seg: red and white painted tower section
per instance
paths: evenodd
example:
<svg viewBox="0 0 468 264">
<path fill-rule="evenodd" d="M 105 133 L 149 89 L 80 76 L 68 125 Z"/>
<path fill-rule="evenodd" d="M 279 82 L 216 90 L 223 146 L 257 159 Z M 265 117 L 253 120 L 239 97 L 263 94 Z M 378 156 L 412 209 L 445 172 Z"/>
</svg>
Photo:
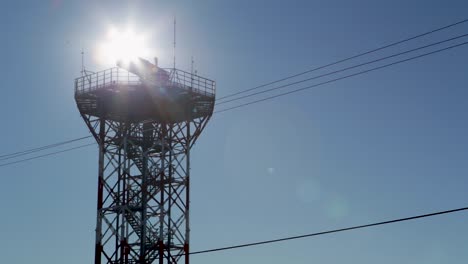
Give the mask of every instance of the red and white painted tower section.
<svg viewBox="0 0 468 264">
<path fill-rule="evenodd" d="M 215 85 L 214 81 L 177 69 L 164 69 L 141 58 L 139 61 L 80 77 L 75 80 L 75 99 L 81 115 L 99 145 L 97 210 L 95 257 L 95 264 L 166 263 L 189 262 L 189 254 L 190 150 L 212 115 L 215 101 Z"/>
</svg>

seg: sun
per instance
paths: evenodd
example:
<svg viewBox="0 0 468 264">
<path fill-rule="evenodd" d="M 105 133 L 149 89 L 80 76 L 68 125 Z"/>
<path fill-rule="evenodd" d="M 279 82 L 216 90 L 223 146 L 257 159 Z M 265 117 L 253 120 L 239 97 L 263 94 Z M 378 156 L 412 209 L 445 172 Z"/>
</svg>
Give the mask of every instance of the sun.
<svg viewBox="0 0 468 264">
<path fill-rule="evenodd" d="M 120 30 L 114 27 L 110 27 L 103 41 L 98 46 L 98 59 L 101 64 L 110 65 L 115 65 L 119 61 L 126 63 L 136 60 L 139 57 L 143 58 L 151 55 L 150 50 L 147 46 L 147 34 L 136 32 L 132 27 L 127 27 L 123 30 Z"/>
</svg>

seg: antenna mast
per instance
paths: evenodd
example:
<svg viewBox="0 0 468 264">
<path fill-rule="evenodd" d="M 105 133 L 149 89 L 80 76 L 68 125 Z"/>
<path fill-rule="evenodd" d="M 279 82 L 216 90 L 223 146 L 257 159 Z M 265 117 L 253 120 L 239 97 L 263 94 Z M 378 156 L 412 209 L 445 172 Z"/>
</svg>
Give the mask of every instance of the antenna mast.
<svg viewBox="0 0 468 264">
<path fill-rule="evenodd" d="M 174 14 L 174 32 L 173 47 L 174 51 L 173 49 L 174 54 L 173 59 L 173 67 L 175 70 L 176 66 L 176 17 Z"/>
<path fill-rule="evenodd" d="M 84 74 L 84 51 L 82 47 L 81 54 L 81 75 L 83 78 Z"/>
<path fill-rule="evenodd" d="M 191 73 L 193 76 L 194 72 L 194 58 L 195 57 L 191 56 Z"/>
</svg>

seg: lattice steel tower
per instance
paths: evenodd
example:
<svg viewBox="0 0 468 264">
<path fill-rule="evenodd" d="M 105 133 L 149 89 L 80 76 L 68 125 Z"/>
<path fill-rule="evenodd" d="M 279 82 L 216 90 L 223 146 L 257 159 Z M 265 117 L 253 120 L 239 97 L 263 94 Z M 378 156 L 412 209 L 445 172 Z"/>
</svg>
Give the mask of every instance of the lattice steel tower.
<svg viewBox="0 0 468 264">
<path fill-rule="evenodd" d="M 86 75 L 75 79 L 75 99 L 82 117 L 99 145 L 99 155 L 95 264 L 106 263 L 176 263 L 182 260 L 189 264 L 189 216 L 190 150 L 213 113 L 215 98 L 215 83 L 208 79 L 177 69 L 164 69 L 143 59 L 138 61 L 100 72 Z"/>
</svg>

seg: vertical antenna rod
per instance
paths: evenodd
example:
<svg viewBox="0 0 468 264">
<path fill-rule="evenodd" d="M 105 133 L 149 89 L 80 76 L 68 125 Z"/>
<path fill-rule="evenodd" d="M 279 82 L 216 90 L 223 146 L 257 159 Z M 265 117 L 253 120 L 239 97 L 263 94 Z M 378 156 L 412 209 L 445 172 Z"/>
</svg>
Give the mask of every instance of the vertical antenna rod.
<svg viewBox="0 0 468 264">
<path fill-rule="evenodd" d="M 194 58 L 192 54 L 191 59 L 191 79 L 190 90 L 191 92 L 193 88 L 194 78 Z"/>
<path fill-rule="evenodd" d="M 194 72 L 194 58 L 195 57 L 191 56 L 191 73 L 193 76 Z M 193 80 L 193 77 L 192 78 Z"/>
<path fill-rule="evenodd" d="M 174 14 L 174 34 L 173 38 L 174 37 L 173 46 L 174 52 L 173 63 L 173 67 L 175 70 L 176 66 L 176 17 Z"/>
<path fill-rule="evenodd" d="M 81 77 L 85 76 L 84 75 L 84 51 L 82 47 L 81 52 Z"/>
</svg>

